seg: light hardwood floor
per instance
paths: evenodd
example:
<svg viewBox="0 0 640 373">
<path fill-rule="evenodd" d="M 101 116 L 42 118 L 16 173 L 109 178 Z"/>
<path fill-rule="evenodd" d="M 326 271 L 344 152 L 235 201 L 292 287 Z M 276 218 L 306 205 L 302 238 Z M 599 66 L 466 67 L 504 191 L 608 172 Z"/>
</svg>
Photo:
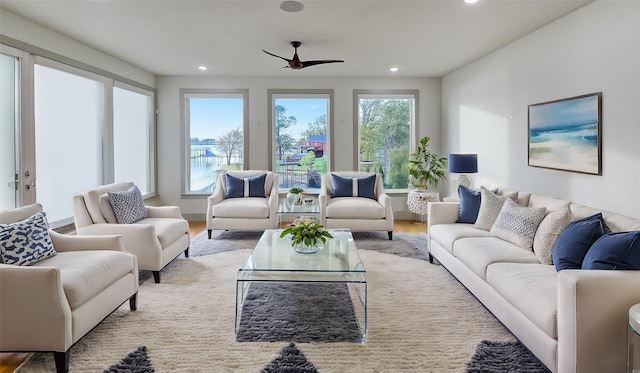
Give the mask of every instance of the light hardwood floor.
<svg viewBox="0 0 640 373">
<path fill-rule="evenodd" d="M 12 373 L 31 353 L 0 353 L 0 373 Z M 394 233 L 409 233 L 413 234 L 426 233 L 426 223 L 422 222 L 416 222 L 405 220 L 401 220 L 399 221 L 395 221 L 394 228 Z M 194 237 L 206 229 L 206 223 L 203 221 L 189 221 L 189 228 L 190 236 Z"/>
</svg>

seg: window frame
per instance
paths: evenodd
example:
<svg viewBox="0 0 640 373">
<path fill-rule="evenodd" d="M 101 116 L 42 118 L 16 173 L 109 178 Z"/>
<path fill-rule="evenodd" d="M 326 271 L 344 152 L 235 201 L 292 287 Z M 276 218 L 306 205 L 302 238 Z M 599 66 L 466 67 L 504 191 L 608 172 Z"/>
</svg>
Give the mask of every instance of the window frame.
<svg viewBox="0 0 640 373">
<path fill-rule="evenodd" d="M 411 89 L 353 89 L 353 141 L 354 157 L 353 170 L 359 170 L 360 160 L 360 137 L 359 133 L 360 128 L 359 103 L 361 96 L 372 96 L 367 98 L 390 99 L 394 98 L 401 99 L 413 99 L 413 109 L 410 115 L 412 116 L 409 140 L 409 155 L 415 151 L 419 124 L 419 90 Z M 390 193 L 406 193 L 410 189 L 408 184 L 406 188 L 394 189 L 385 189 Z"/>
<path fill-rule="evenodd" d="M 250 152 L 249 141 L 249 89 L 195 89 L 183 88 L 179 90 L 180 100 L 181 135 L 182 139 L 181 144 L 181 198 L 195 198 L 199 199 L 206 198 L 212 194 L 208 192 L 202 193 L 190 192 L 188 183 L 190 183 L 191 177 L 190 153 L 190 107 L 186 100 L 191 97 L 204 98 L 209 97 L 216 98 L 237 98 L 239 97 L 243 99 L 243 123 L 242 127 L 243 133 L 243 169 L 247 169 Z"/>
<path fill-rule="evenodd" d="M 334 170 L 334 149 L 333 145 L 334 137 L 333 133 L 334 119 L 334 89 L 267 89 L 268 109 L 268 157 L 269 155 L 268 164 L 269 170 L 275 170 L 275 133 L 275 100 L 281 98 L 324 98 L 328 100 L 327 127 L 327 172 Z M 283 192 L 287 190 L 279 190 L 279 192 Z"/>
</svg>

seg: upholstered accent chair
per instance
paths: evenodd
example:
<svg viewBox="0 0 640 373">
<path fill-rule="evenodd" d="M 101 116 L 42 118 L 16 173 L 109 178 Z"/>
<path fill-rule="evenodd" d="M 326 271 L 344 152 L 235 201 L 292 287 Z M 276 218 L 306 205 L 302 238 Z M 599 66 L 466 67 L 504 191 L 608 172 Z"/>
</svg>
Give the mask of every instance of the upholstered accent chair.
<svg viewBox="0 0 640 373">
<path fill-rule="evenodd" d="M 354 231 L 388 231 L 389 241 L 393 238 L 394 217 L 390 197 L 385 193 L 381 174 L 377 173 L 357 172 L 335 172 L 324 174 L 322 178 L 322 183 L 319 196 L 322 224 L 329 229 L 345 228 Z"/>
<path fill-rule="evenodd" d="M 132 223 L 119 223 L 108 194 L 129 191 L 134 185 L 131 181 L 100 186 L 73 197 L 74 211 L 74 221 L 77 234 L 82 236 L 91 235 L 123 235 L 125 249 L 137 256 L 139 269 L 152 271 L 155 283 L 160 283 L 160 271 L 169 263 L 183 252 L 187 258 L 190 243 L 189 228 L 188 222 L 182 216 L 177 206 L 144 206 L 147 216 Z"/>
<path fill-rule="evenodd" d="M 278 202 L 278 185 L 277 176 L 274 172 L 259 170 L 232 170 L 219 173 L 215 189 L 212 195 L 208 197 L 208 204 L 206 222 L 209 240 L 213 230 L 260 230 L 276 228 L 278 223 L 277 214 Z M 245 184 L 228 185 L 226 181 Z M 231 185 L 232 190 L 228 190 Z M 246 185 L 246 189 L 242 186 Z"/>
<path fill-rule="evenodd" d="M 59 234 L 47 228 L 45 223 L 41 229 L 25 226 L 25 222 L 42 211 L 40 203 L 19 208 L 0 212 L 0 222 L 3 226 L 2 232 L 3 258 L 7 248 L 26 237 L 23 243 L 30 249 L 42 246 L 42 232 L 48 232 L 48 237 L 45 241 L 53 246 L 53 256 L 48 256 L 26 265 L 20 261 L 0 263 L 0 351 L 7 352 L 37 351 L 54 353 L 56 372 L 67 372 L 69 364 L 69 348 L 127 300 L 131 310 L 136 310 L 138 283 L 137 258 L 125 250 L 122 236 L 100 236 L 86 237 Z M 14 253 L 22 251 L 13 246 Z M 23 228 L 14 228 L 22 224 Z"/>
</svg>

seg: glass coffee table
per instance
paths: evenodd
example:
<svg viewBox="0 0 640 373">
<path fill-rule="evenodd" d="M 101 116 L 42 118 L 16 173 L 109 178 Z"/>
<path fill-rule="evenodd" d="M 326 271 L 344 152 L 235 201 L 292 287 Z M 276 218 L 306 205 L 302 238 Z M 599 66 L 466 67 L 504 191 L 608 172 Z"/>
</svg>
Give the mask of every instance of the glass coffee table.
<svg viewBox="0 0 640 373">
<path fill-rule="evenodd" d="M 291 237 L 279 238 L 283 229 L 271 229 L 265 231 L 248 259 L 237 272 L 236 289 L 236 307 L 235 330 L 237 334 L 242 312 L 242 308 L 249 286 L 253 282 L 285 282 L 308 283 L 331 283 L 347 285 L 360 331 L 362 344 L 366 343 L 368 327 L 367 312 L 367 278 L 365 269 L 350 231 L 342 229 L 328 230 L 335 237 L 326 241 L 322 250 L 312 254 L 298 253 L 291 247 Z"/>
<path fill-rule="evenodd" d="M 280 226 L 283 216 L 294 216 L 294 219 L 298 217 L 305 216 L 310 216 L 315 218 L 319 222 L 321 217 L 320 210 L 317 197 L 308 196 L 304 196 L 304 199 L 308 199 L 310 202 L 308 203 L 304 202 L 300 204 L 293 204 L 289 202 L 286 198 L 281 198 L 279 202 L 277 213 L 278 217 L 278 226 Z"/>
</svg>

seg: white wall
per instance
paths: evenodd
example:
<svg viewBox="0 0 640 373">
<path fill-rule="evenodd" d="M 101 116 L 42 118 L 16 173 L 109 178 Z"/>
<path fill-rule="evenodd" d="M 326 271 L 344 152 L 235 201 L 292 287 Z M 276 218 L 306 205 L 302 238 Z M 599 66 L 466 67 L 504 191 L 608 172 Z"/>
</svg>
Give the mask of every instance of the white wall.
<svg viewBox="0 0 640 373">
<path fill-rule="evenodd" d="M 180 154 L 181 134 L 180 102 L 179 89 L 184 88 L 235 89 L 249 89 L 249 134 L 250 151 L 247 167 L 253 169 L 267 169 L 269 156 L 268 151 L 268 89 L 334 89 L 333 159 L 336 170 L 352 170 L 354 162 L 353 143 L 353 89 L 407 89 L 420 90 L 418 137 L 429 136 L 433 138 L 432 145 L 434 151 L 440 152 L 441 127 L 440 122 L 440 79 L 414 78 L 316 78 L 294 77 L 289 78 L 251 77 L 185 77 L 163 76 L 157 78 L 159 116 L 158 117 L 158 134 L 159 194 L 163 203 L 178 205 L 186 217 L 202 216 L 206 211 L 206 199 L 181 198 L 180 177 L 183 171 Z M 393 203 L 395 211 L 401 212 L 406 210 L 406 196 L 396 196 Z M 396 214 L 396 217 L 407 218 L 411 215 Z"/>
<path fill-rule="evenodd" d="M 144 70 L 80 43 L 67 37 L 3 9 L 0 13 L 0 35 L 5 36 L 83 63 L 112 73 L 150 87 L 155 87 L 155 76 Z"/>
<path fill-rule="evenodd" d="M 499 184 L 570 200 L 590 206 L 640 218 L 640 1 L 600 0 L 582 8 L 442 78 L 443 145 L 445 153 L 464 152 L 478 152 L 479 173 L 474 176 L 474 185 L 494 185 Z M 603 174 L 599 176 L 529 167 L 527 163 L 528 146 L 527 127 L 528 105 L 595 92 L 602 92 Z M 454 193 L 454 186 L 449 183 L 449 193 Z"/>
</svg>

